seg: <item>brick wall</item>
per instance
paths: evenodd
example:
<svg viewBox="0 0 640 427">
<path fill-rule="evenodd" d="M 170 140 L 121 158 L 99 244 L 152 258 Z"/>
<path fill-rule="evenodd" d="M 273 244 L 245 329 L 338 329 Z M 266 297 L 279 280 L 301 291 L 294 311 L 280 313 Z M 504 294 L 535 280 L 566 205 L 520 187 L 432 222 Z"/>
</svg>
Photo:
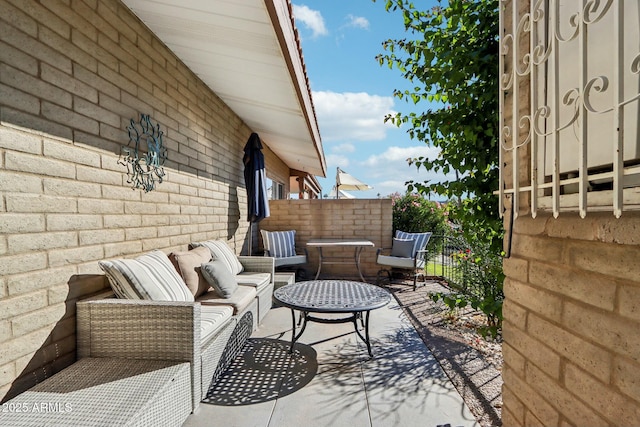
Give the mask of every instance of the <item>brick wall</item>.
<svg viewBox="0 0 640 427">
<path fill-rule="evenodd" d="M 575 212 L 562 212 L 557 219 L 541 213 L 534 219 L 528 211 L 529 195 L 522 194 L 520 216 L 515 220 L 511 258 L 504 260 L 505 281 L 503 364 L 503 426 L 591 426 L 640 425 L 640 284 L 640 213 L 627 212 L 618 220 L 610 213 L 589 212 L 584 220 Z M 518 82 L 521 114 L 529 114 L 529 79 L 523 77 Z M 530 150 L 520 150 L 520 185 L 528 185 L 530 172 L 525 165 L 530 165 Z M 512 119 L 513 90 L 505 93 L 504 119 L 508 121 Z M 506 2 L 503 20 L 505 28 L 511 28 L 513 2 Z M 505 179 L 510 182 L 512 178 L 512 153 L 506 153 Z M 518 16 L 522 16 L 529 10 L 530 2 L 522 0 Z M 527 37 L 521 37 L 520 51 L 523 56 L 528 52 Z M 513 67 L 507 54 L 507 69 Z"/>
<path fill-rule="evenodd" d="M 583 220 L 576 214 L 564 213 L 557 220 L 548 215 L 536 218 L 520 217 L 515 222 L 512 257 L 505 260 L 504 351 L 503 425 L 508 426 L 529 425 L 566 426 L 640 425 L 640 269 L 640 214 L 627 213 L 618 221 L 610 214 L 591 213 Z"/>
<path fill-rule="evenodd" d="M 375 261 L 376 247 L 391 247 L 392 237 L 392 212 L 391 199 L 350 199 L 346 200 L 324 199 L 306 199 L 304 200 L 274 200 L 270 202 L 271 216 L 260 222 L 260 228 L 271 231 L 296 230 L 296 248 L 304 248 L 307 241 L 313 238 L 361 238 L 370 240 L 375 244 L 375 248 L 365 248 L 361 255 L 361 267 L 364 277 L 373 281 L 379 268 Z M 324 265 L 321 272 L 333 277 L 358 278 L 357 271 L 353 265 L 336 265 Z M 318 267 L 318 253 L 316 248 L 309 248 L 309 261 L 306 267 L 312 278 Z M 324 255 L 344 256 L 353 258 L 354 250 L 325 249 Z"/>
<path fill-rule="evenodd" d="M 0 231 L 0 399 L 11 397 L 75 361 L 75 301 L 107 286 L 97 262 L 104 258 L 131 257 L 153 249 L 185 250 L 189 242 L 224 237 L 238 253 L 247 245 L 246 198 L 243 175 L 242 149 L 252 131 L 117 0 L 20 1 L 0 0 Z M 129 142 L 125 128 L 131 118 L 137 119 L 144 112 L 161 125 L 168 150 L 165 181 L 150 193 L 130 189 L 126 182 L 125 169 L 117 161 L 121 146 Z M 288 168 L 271 152 L 266 164 L 278 177 Z"/>
</svg>

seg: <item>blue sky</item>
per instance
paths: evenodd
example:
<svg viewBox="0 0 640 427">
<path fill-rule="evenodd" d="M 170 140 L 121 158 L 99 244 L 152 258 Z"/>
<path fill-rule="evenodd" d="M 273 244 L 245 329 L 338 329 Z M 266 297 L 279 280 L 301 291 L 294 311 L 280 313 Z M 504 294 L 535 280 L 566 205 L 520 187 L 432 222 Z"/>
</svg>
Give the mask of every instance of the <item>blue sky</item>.
<svg viewBox="0 0 640 427">
<path fill-rule="evenodd" d="M 424 104 L 417 107 L 394 98 L 392 90 L 412 87 L 400 74 L 398 70 L 379 65 L 375 58 L 379 53 L 383 53 L 382 42 L 389 38 L 402 38 L 406 36 L 401 14 L 397 12 L 385 12 L 384 0 L 375 3 L 370 0 L 306 0 L 293 3 L 295 20 L 298 29 L 327 162 L 327 179 L 319 178 L 325 194 L 329 193 L 335 182 L 336 166 L 373 187 L 373 190 L 352 192 L 357 198 L 373 198 L 406 191 L 406 180 L 437 182 L 442 178 L 407 164 L 406 158 L 421 156 L 436 157 L 437 151 L 409 137 L 405 129 L 383 122 L 386 114 L 399 111 L 407 112 L 427 108 Z M 436 0 L 426 0 L 424 8 L 435 4 Z"/>
</svg>

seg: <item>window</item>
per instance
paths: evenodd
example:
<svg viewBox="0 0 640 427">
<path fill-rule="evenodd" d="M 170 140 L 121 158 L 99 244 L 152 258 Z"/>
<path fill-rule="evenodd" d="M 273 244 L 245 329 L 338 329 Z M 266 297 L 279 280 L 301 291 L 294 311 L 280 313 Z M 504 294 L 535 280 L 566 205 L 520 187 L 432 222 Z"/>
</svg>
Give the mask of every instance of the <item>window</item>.
<svg viewBox="0 0 640 427">
<path fill-rule="evenodd" d="M 563 211 L 578 211 L 583 218 L 591 210 L 611 210 L 618 218 L 623 211 L 640 208 L 640 142 L 638 101 L 640 97 L 640 7 L 637 1 L 612 0 L 599 2 L 512 0 L 501 2 L 500 18 L 502 32 L 500 58 L 501 82 L 500 109 L 500 134 L 501 212 L 506 195 L 511 194 L 516 214 L 527 208 L 534 217 L 539 210 L 550 210 L 557 216 Z"/>
<path fill-rule="evenodd" d="M 285 188 L 284 184 L 273 180 L 267 177 L 267 192 L 270 199 L 285 199 Z"/>
</svg>

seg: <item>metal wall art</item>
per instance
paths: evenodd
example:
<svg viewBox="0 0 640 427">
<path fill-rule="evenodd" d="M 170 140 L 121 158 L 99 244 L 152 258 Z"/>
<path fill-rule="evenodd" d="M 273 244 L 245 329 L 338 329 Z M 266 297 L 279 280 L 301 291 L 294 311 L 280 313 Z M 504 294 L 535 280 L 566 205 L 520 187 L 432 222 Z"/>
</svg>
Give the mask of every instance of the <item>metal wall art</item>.
<svg viewBox="0 0 640 427">
<path fill-rule="evenodd" d="M 131 184 L 134 189 L 139 188 L 147 192 L 151 191 L 155 189 L 156 182 L 161 183 L 165 174 L 163 168 L 164 163 L 167 158 L 167 151 L 162 142 L 163 133 L 160 129 L 160 124 L 153 124 L 149 116 L 142 113 L 140 119 L 137 123 L 134 119 L 130 119 L 130 123 L 127 127 L 129 138 L 129 142 L 126 146 L 122 147 L 121 155 L 118 163 L 127 166 L 127 182 Z"/>
</svg>

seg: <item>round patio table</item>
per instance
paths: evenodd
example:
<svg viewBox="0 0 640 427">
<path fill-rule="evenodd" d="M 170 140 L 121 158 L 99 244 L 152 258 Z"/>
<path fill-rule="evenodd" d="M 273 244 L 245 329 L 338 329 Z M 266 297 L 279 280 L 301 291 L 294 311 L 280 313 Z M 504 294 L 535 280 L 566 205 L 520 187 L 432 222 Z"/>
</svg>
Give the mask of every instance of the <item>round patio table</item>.
<svg viewBox="0 0 640 427">
<path fill-rule="evenodd" d="M 343 280 L 315 280 L 311 281 L 299 282 L 281 287 L 274 292 L 274 299 L 280 304 L 291 309 L 292 321 L 292 339 L 289 353 L 293 351 L 294 344 L 300 337 L 306 328 L 307 322 L 330 323 L 343 323 L 352 322 L 356 332 L 366 345 L 370 356 L 373 357 L 371 347 L 369 333 L 369 323 L 370 311 L 387 305 L 390 301 L 390 293 L 385 289 L 366 283 Z M 312 313 L 350 313 L 350 316 L 341 318 L 322 318 L 309 315 Z M 300 332 L 296 334 L 295 310 L 301 311 L 303 324 Z M 364 337 L 358 328 L 357 322 L 359 318 L 363 324 L 365 332 Z"/>
</svg>

